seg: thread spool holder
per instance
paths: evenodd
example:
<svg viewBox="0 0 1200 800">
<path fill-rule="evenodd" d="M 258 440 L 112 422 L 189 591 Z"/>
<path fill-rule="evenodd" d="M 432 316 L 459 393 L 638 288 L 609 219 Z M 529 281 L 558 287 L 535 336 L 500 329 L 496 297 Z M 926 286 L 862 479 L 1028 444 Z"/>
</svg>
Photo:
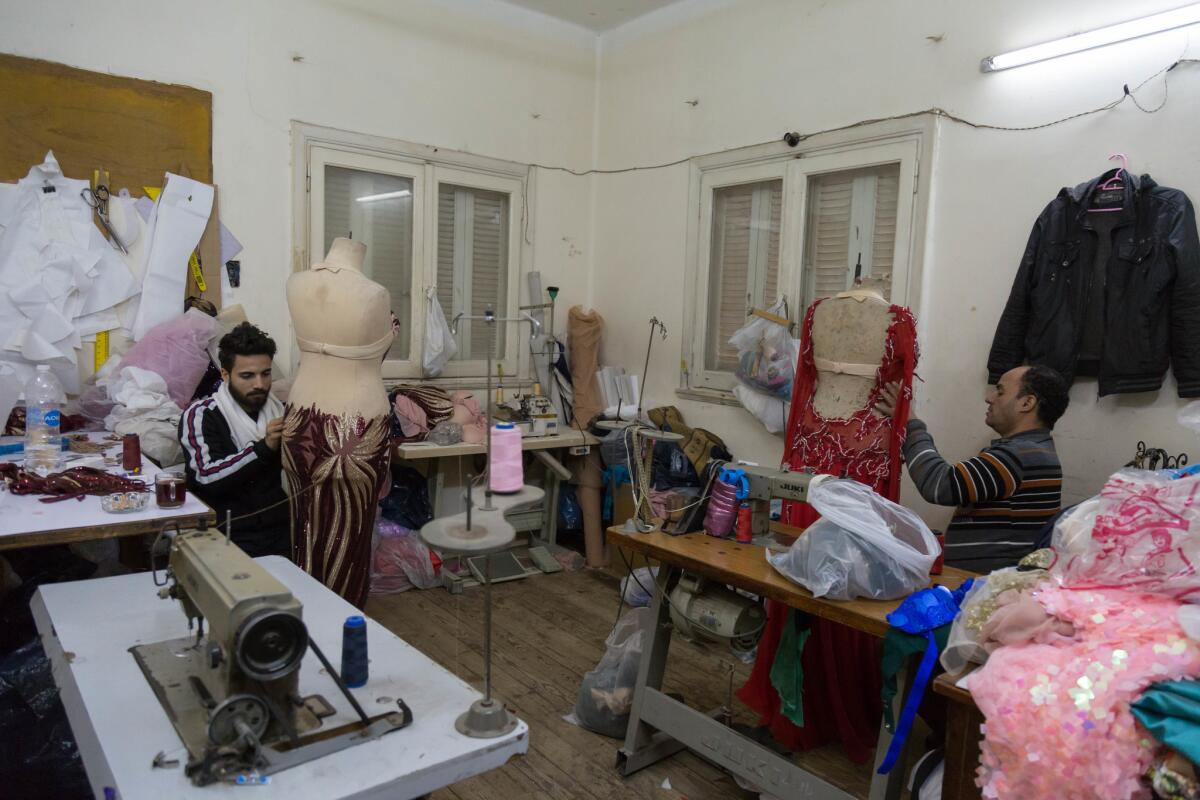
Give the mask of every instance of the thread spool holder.
<svg viewBox="0 0 1200 800">
<path fill-rule="evenodd" d="M 457 337 L 459 321 L 483 321 L 489 330 L 489 343 L 486 362 L 485 394 L 486 420 L 485 461 L 488 473 L 485 484 L 484 503 L 479 510 L 484 511 L 494 511 L 495 507 L 492 502 L 492 492 L 490 488 L 490 462 L 492 443 L 492 371 L 496 340 L 496 323 L 517 323 L 526 322 L 531 325 L 530 340 L 537 336 L 542 324 L 529 314 L 523 312 L 517 317 L 497 317 L 490 305 L 485 307 L 484 315 L 467 315 L 461 312 L 454 316 L 451 325 L 451 334 Z"/>
</svg>

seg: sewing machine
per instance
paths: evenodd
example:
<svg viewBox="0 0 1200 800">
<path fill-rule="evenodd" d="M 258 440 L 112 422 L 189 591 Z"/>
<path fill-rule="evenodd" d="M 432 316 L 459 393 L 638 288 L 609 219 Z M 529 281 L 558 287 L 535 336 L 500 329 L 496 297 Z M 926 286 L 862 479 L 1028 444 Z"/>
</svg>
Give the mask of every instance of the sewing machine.
<svg viewBox="0 0 1200 800">
<path fill-rule="evenodd" d="M 219 781 L 244 783 L 404 728 L 413 720 L 408 707 L 400 700 L 396 709 L 369 719 L 310 636 L 302 618 L 302 606 L 285 586 L 216 530 L 177 532 L 169 538 L 169 561 L 165 579 L 160 583 L 157 569 L 152 573 L 161 598 L 178 600 L 194 635 L 130 649 L 188 751 L 187 774 L 197 786 Z M 359 717 L 359 721 L 306 737 L 337 711 L 321 695 L 299 696 L 300 665 L 311 648 Z M 161 753 L 153 766 L 165 766 Z"/>
<path fill-rule="evenodd" d="M 795 472 L 774 468 L 739 464 L 730 466 L 743 471 L 747 477 L 748 489 L 748 499 L 752 515 L 752 532 L 754 536 L 764 535 L 768 533 L 770 520 L 770 501 L 774 499 L 806 501 L 809 490 L 824 481 L 835 477 L 827 475 L 818 475 L 806 472 Z"/>
</svg>

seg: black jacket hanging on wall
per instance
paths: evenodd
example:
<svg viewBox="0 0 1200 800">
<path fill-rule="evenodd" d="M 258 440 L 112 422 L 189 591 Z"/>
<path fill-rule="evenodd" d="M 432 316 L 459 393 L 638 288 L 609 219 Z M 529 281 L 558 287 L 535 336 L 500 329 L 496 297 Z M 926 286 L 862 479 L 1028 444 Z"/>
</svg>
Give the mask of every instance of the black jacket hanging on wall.
<svg viewBox="0 0 1200 800">
<path fill-rule="evenodd" d="M 1109 258 L 1099 273 L 1105 276 L 1103 330 L 1098 369 L 1100 395 L 1158 390 L 1169 364 L 1173 367 L 1180 397 L 1200 397 L 1200 246 L 1192 203 L 1182 191 L 1157 185 L 1149 175 L 1124 175 L 1124 209 L 1111 215 L 1116 218 Z M 1096 227 L 1087 209 L 1098 186 L 1115 175 L 1115 170 L 1073 188 L 1064 188 L 1038 217 L 1027 244 L 1010 295 L 999 322 L 988 359 L 989 381 L 995 384 L 1004 372 L 1025 363 L 1050 365 L 1072 382 L 1076 374 L 1098 243 Z"/>
</svg>

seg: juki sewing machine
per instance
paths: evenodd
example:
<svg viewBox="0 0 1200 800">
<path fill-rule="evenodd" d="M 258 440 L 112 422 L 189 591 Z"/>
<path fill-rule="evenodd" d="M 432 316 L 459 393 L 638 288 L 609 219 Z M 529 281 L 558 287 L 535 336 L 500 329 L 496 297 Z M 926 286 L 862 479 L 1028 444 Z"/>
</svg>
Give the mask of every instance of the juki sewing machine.
<svg viewBox="0 0 1200 800">
<path fill-rule="evenodd" d="M 185 772 L 196 786 L 220 781 L 241 782 L 268 775 L 404 728 L 413 722 L 411 712 L 401 699 L 397 709 L 369 719 L 310 636 L 302 618 L 302 606 L 288 589 L 223 535 L 210 529 L 169 534 L 169 561 L 165 579 L 160 583 L 157 569 L 152 573 L 161 598 L 178 600 L 194 635 L 130 649 L 189 752 Z M 321 695 L 299 696 L 300 667 L 310 647 L 355 711 L 360 721 L 308 736 L 336 711 Z M 162 766 L 160 753 L 153 766 Z"/>
<path fill-rule="evenodd" d="M 770 500 L 775 499 L 805 501 L 810 490 L 820 483 L 835 477 L 830 475 L 819 475 L 807 472 L 796 472 L 775 468 L 738 464 L 729 466 L 743 471 L 747 477 L 748 491 L 747 500 L 751 506 L 752 522 L 751 529 L 754 536 L 764 535 L 769 532 L 770 514 Z"/>
</svg>

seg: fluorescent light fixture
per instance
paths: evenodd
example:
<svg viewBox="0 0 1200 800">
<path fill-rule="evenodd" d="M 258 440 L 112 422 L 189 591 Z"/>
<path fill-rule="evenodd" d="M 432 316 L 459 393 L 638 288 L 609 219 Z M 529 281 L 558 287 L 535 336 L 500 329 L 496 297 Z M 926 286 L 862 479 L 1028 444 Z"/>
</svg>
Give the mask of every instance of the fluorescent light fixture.
<svg viewBox="0 0 1200 800">
<path fill-rule="evenodd" d="M 983 59 L 981 65 L 981 72 L 995 72 L 1162 32 L 1194 24 L 1200 23 L 1200 3 L 1195 3 L 1184 7 L 1062 38 L 1046 43 L 1023 48 Z"/>
<path fill-rule="evenodd" d="M 369 195 L 356 198 L 356 202 L 364 203 L 397 198 L 411 196 L 411 190 L 400 190 L 398 191 Z"/>
</svg>

